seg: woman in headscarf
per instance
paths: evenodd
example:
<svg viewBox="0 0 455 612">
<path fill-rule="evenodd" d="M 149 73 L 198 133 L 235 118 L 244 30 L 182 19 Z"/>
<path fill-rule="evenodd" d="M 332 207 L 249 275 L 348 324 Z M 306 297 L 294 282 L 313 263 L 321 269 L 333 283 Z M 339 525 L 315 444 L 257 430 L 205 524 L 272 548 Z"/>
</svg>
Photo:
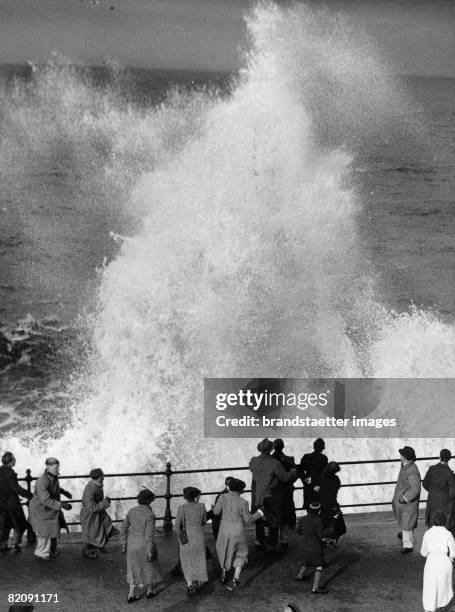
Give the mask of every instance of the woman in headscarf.
<svg viewBox="0 0 455 612">
<path fill-rule="evenodd" d="M 146 597 L 150 599 L 156 595 L 155 586 L 161 579 L 161 574 L 155 540 L 155 515 L 150 505 L 155 499 L 154 493 L 148 489 L 144 489 L 137 495 L 138 505 L 129 510 L 123 522 L 120 537 L 122 554 L 127 554 L 127 581 L 129 585 L 129 591 L 127 602 L 131 603 L 140 599 L 136 592 L 136 587 L 142 588 L 146 585 Z"/>
<path fill-rule="evenodd" d="M 221 568 L 221 580 L 224 585 L 226 581 L 226 572 L 234 567 L 234 575 L 232 585 L 229 589 L 233 590 L 239 586 L 242 568 L 246 565 L 248 558 L 248 544 L 245 525 L 263 517 L 263 513 L 260 509 L 253 514 L 250 513 L 248 502 L 240 496 L 246 486 L 245 482 L 235 478 L 230 478 L 228 485 L 229 492 L 218 498 L 213 510 L 215 515 L 222 514 L 220 529 L 217 540 L 216 548 Z"/>
<path fill-rule="evenodd" d="M 187 586 L 187 593 L 190 598 L 202 584 L 208 580 L 207 572 L 205 542 L 202 526 L 205 525 L 207 519 L 205 505 L 199 502 L 201 492 L 198 488 L 192 487 L 187 487 L 183 489 L 183 496 L 186 502 L 178 507 L 175 524 L 176 529 L 179 534 L 185 532 L 187 541 L 182 543 L 180 536 L 179 539 L 179 555 L 183 572 Z"/>
<path fill-rule="evenodd" d="M 455 557 L 455 541 L 449 530 L 445 528 L 446 522 L 446 515 L 442 512 L 438 511 L 433 514 L 433 525 L 424 535 L 422 543 L 421 552 L 422 556 L 426 557 L 423 582 L 423 605 L 425 612 L 432 612 L 444 608 L 448 605 L 453 596 L 452 583 L 452 563 Z"/>
</svg>

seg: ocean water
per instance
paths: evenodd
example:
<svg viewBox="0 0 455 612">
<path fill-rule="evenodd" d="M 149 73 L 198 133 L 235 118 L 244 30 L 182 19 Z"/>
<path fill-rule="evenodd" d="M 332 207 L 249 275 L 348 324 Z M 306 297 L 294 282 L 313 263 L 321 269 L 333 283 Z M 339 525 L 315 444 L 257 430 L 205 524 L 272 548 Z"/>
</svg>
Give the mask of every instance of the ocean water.
<svg viewBox="0 0 455 612">
<path fill-rule="evenodd" d="M 17 453 L 23 466 L 39 470 L 44 452 L 65 457 L 64 473 L 80 473 L 97 464 L 109 472 L 161 467 L 168 459 L 181 468 L 228 463 L 242 465 L 255 451 L 255 440 L 213 442 L 202 438 L 202 385 L 204 376 L 248 377 L 349 376 L 396 377 L 455 377 L 455 333 L 454 80 L 393 75 L 373 42 L 344 22 L 301 6 L 287 9 L 260 7 L 248 18 L 251 47 L 240 74 L 200 74 L 137 70 L 116 66 L 74 68 L 70 59 L 54 55 L 44 66 L 2 66 L 0 72 L 0 170 L 2 177 L 0 216 L 0 426 L 6 445 Z M 337 440 L 332 442 L 332 456 L 341 460 L 397 454 L 398 441 Z M 443 440 L 413 441 L 420 453 L 435 454 Z M 294 440 L 289 449 L 298 456 L 309 449 L 310 440 Z M 392 472 L 367 472 L 363 476 L 391 477 Z"/>
</svg>

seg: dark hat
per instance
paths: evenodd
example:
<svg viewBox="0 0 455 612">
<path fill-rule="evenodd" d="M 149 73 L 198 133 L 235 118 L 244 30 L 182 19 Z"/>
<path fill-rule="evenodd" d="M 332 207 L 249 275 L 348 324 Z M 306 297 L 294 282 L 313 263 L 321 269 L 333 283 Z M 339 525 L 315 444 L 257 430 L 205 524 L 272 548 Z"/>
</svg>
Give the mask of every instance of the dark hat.
<svg viewBox="0 0 455 612">
<path fill-rule="evenodd" d="M 281 439 L 275 439 L 273 443 L 275 450 L 282 450 L 284 447 L 284 441 Z"/>
<path fill-rule="evenodd" d="M 264 454 L 268 454 L 273 450 L 274 446 L 273 442 L 267 438 L 266 438 L 260 442 L 257 446 L 257 450 L 262 453 Z"/>
<path fill-rule="evenodd" d="M 183 489 L 183 496 L 185 500 L 190 501 L 194 501 L 197 496 L 201 494 L 201 492 L 198 488 L 189 486 Z"/>
<path fill-rule="evenodd" d="M 314 450 L 320 452 L 325 449 L 325 443 L 323 439 L 321 438 L 319 438 L 314 441 L 313 446 Z"/>
<path fill-rule="evenodd" d="M 230 490 L 236 492 L 241 492 L 246 488 L 246 484 L 245 482 L 241 480 L 236 478 L 232 478 L 229 483 L 228 485 Z"/>
<path fill-rule="evenodd" d="M 59 460 L 57 458 L 53 457 L 48 457 L 45 462 L 45 465 L 55 465 L 60 464 Z"/>
<path fill-rule="evenodd" d="M 446 462 L 447 462 L 451 459 L 452 455 L 450 450 L 446 449 L 442 449 L 440 452 L 440 457 L 441 461 Z"/>
<path fill-rule="evenodd" d="M 318 513 L 321 509 L 321 504 L 318 502 L 311 502 L 309 506 L 309 512 L 316 513 Z"/>
<path fill-rule="evenodd" d="M 414 461 L 416 460 L 416 456 L 415 452 L 413 448 L 409 446 L 405 446 L 401 449 L 399 449 L 399 454 L 409 461 Z"/>
<path fill-rule="evenodd" d="M 102 476 L 104 476 L 104 473 L 101 468 L 95 468 L 91 470 L 89 474 L 89 477 L 95 480 L 96 480 Z"/>
<path fill-rule="evenodd" d="M 141 505 L 148 505 L 152 503 L 155 499 L 156 497 L 154 493 L 150 490 L 146 488 L 144 488 L 144 489 L 140 491 L 137 497 L 138 503 Z"/>
<path fill-rule="evenodd" d="M 445 513 L 440 511 L 436 511 L 438 512 L 435 512 L 432 518 L 432 522 L 433 526 L 445 526 L 447 521 L 447 519 Z"/>
</svg>

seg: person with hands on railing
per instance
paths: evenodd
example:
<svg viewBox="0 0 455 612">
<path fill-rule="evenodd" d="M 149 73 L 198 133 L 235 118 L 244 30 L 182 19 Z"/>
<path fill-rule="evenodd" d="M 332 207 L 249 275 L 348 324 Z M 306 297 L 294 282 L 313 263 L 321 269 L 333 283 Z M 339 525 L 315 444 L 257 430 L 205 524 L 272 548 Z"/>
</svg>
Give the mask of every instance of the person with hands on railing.
<svg viewBox="0 0 455 612">
<path fill-rule="evenodd" d="M 144 489 L 137 495 L 138 505 L 129 510 L 122 524 L 120 536 L 122 554 L 127 554 L 127 581 L 129 585 L 128 604 L 141 599 L 136 593 L 136 587 L 141 588 L 146 587 L 146 596 L 149 600 L 157 594 L 154 587 L 161 579 L 161 571 L 158 561 L 158 557 L 155 539 L 155 525 L 156 517 L 150 505 L 155 499 L 154 493 L 148 489 Z"/>
<path fill-rule="evenodd" d="M 52 540 L 56 541 L 59 536 L 61 525 L 61 509 L 69 510 L 73 507 L 67 502 L 60 502 L 60 496 L 61 492 L 59 482 L 59 472 L 60 464 L 59 460 L 53 457 L 48 457 L 45 463 L 45 471 L 43 475 L 38 478 L 35 484 L 35 489 L 33 497 L 29 505 L 29 519 L 32 526 L 37 535 L 37 543 L 34 555 L 38 558 L 48 561 L 56 555 L 51 553 L 51 548 Z"/>
<path fill-rule="evenodd" d="M 219 497 L 212 512 L 216 515 L 222 514 L 221 524 L 216 545 L 217 554 L 221 567 L 221 583 L 226 584 L 226 572 L 234 567 L 234 576 L 230 590 L 236 589 L 240 584 L 240 575 L 243 568 L 247 563 L 249 550 L 245 526 L 263 517 L 264 513 L 259 508 L 253 515 L 249 509 L 248 502 L 240 496 L 247 485 L 242 480 L 231 477 L 228 484 L 229 492 Z"/>
<path fill-rule="evenodd" d="M 82 505 L 80 517 L 82 529 L 83 555 L 92 559 L 97 558 L 97 552 L 107 552 L 105 548 L 112 533 L 113 527 L 112 521 L 107 513 L 106 509 L 110 507 L 110 498 L 104 495 L 103 485 L 104 479 L 104 474 L 101 468 L 96 468 L 91 470 L 90 475 L 90 480 L 85 487 L 82 498 Z"/>
</svg>

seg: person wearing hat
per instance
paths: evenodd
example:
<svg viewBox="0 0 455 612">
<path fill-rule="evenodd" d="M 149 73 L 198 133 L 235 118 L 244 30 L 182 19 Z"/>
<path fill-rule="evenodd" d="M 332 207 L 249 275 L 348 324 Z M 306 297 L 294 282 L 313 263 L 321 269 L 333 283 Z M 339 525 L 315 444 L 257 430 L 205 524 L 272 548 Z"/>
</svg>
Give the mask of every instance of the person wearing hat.
<svg viewBox="0 0 455 612">
<path fill-rule="evenodd" d="M 281 548 L 287 548 L 289 541 L 289 531 L 295 529 L 296 523 L 296 516 L 294 500 L 294 486 L 292 482 L 280 483 L 283 493 L 281 512 L 281 519 L 279 537 L 279 543 Z M 284 453 L 284 441 L 281 439 L 274 439 L 274 450 L 272 457 L 278 460 L 288 473 L 296 467 L 294 457 L 288 456 Z"/>
<path fill-rule="evenodd" d="M 401 531 L 397 536 L 402 539 L 402 551 L 404 554 L 412 552 L 414 544 L 414 530 L 417 525 L 418 514 L 421 486 L 421 479 L 419 471 L 415 463 L 416 457 L 414 449 L 408 446 L 405 446 L 399 450 L 401 466 L 394 493 L 392 503 L 392 507 L 394 515 L 398 522 Z"/>
<path fill-rule="evenodd" d="M 451 458 L 451 451 L 443 448 L 440 452 L 440 463 L 430 466 L 423 480 L 422 485 L 428 492 L 425 521 L 426 527 L 431 527 L 433 514 L 439 511 L 444 513 L 447 518 L 446 528 L 453 532 L 454 526 L 455 482 L 455 477 L 448 464 Z"/>
<path fill-rule="evenodd" d="M 321 438 L 317 438 L 313 444 L 313 453 L 308 453 L 303 455 L 298 470 L 298 474 L 303 483 L 304 489 L 304 507 L 307 511 L 311 501 L 320 501 L 320 481 L 324 470 L 328 463 L 328 457 L 322 452 L 325 448 L 325 441 Z"/>
<path fill-rule="evenodd" d="M 222 515 L 220 529 L 216 545 L 216 549 L 221 568 L 221 581 L 224 585 L 226 581 L 226 572 L 234 567 L 234 575 L 232 585 L 229 589 L 234 590 L 240 585 L 240 574 L 248 559 L 248 543 L 245 525 L 253 522 L 263 517 L 263 512 L 259 510 L 251 515 L 248 502 L 240 496 L 246 487 L 245 481 L 231 477 L 228 484 L 228 493 L 219 496 L 213 510 L 214 515 Z"/>
<path fill-rule="evenodd" d="M 197 487 L 187 487 L 183 489 L 183 496 L 186 502 L 178 507 L 175 522 L 175 527 L 178 533 L 186 532 L 187 541 L 182 543 L 179 537 L 179 556 L 183 573 L 187 584 L 187 593 L 189 597 L 193 596 L 202 583 L 208 581 L 206 558 L 206 549 L 203 528 L 207 520 L 206 510 L 204 504 L 199 503 L 201 492 Z"/>
<path fill-rule="evenodd" d="M 18 483 L 17 473 L 13 469 L 16 463 L 16 459 L 12 452 L 6 452 L 2 455 L 0 470 L 0 551 L 8 551 L 8 544 L 9 532 L 13 527 L 14 531 L 13 550 L 17 552 L 21 550 L 21 542 L 23 534 L 27 527 L 27 522 L 19 497 L 23 497 L 30 500 L 33 496 L 28 490 L 21 487 Z"/>
<path fill-rule="evenodd" d="M 48 561 L 52 558 L 51 549 L 52 539 L 55 543 L 60 534 L 62 509 L 70 510 L 72 506 L 69 503 L 60 501 L 61 491 L 58 478 L 60 465 L 59 460 L 53 457 L 48 457 L 45 463 L 45 472 L 37 479 L 33 497 L 29 505 L 29 519 L 32 526 L 37 535 L 37 543 L 34 555 L 38 558 Z"/>
<path fill-rule="evenodd" d="M 442 512 L 436 511 L 433 515 L 433 525 L 424 535 L 421 548 L 421 554 L 426 558 L 423 581 L 423 594 L 422 599 L 425 612 L 433 612 L 446 607 L 453 597 L 452 582 L 452 563 L 455 558 L 455 541 L 451 533 L 446 527 L 446 515 Z"/>
<path fill-rule="evenodd" d="M 113 527 L 112 521 L 106 511 L 110 506 L 110 498 L 104 495 L 103 486 L 104 478 L 104 474 L 103 470 L 99 468 L 91 469 L 90 475 L 90 480 L 85 487 L 82 498 L 82 504 L 80 516 L 82 531 L 83 555 L 92 559 L 97 558 L 97 551 L 106 552 L 104 548 L 109 540 Z"/>
<path fill-rule="evenodd" d="M 295 579 L 296 582 L 304 582 L 307 569 L 314 567 L 315 571 L 312 594 L 324 594 L 328 592 L 327 588 L 319 587 L 323 569 L 325 565 L 323 550 L 323 539 L 326 535 L 323 526 L 322 520 L 320 516 L 321 506 L 319 502 L 311 502 L 309 506 L 307 515 L 299 519 L 296 531 L 298 534 L 303 536 L 302 545 L 302 565 Z"/>
<path fill-rule="evenodd" d="M 249 468 L 252 473 L 252 500 L 253 512 L 261 507 L 264 513 L 264 520 L 269 530 L 268 550 L 272 551 L 276 549 L 281 521 L 281 515 L 283 491 L 279 484 L 291 482 L 296 478 L 296 470 L 287 471 L 276 458 L 272 457 L 271 453 L 274 447 L 273 442 L 266 438 L 259 443 L 257 448 L 261 455 L 252 458 L 249 463 Z M 259 520 L 256 524 L 256 545 L 265 546 L 265 531 L 263 522 Z"/>
<path fill-rule="evenodd" d="M 120 534 L 121 552 L 127 555 L 127 581 L 129 585 L 129 591 L 127 603 L 132 603 L 140 599 L 135 588 L 143 589 L 146 585 L 146 596 L 149 600 L 156 595 L 155 586 L 162 579 L 155 540 L 155 524 L 156 518 L 150 504 L 155 500 L 155 494 L 147 488 L 139 492 L 137 498 L 138 504 L 128 511 L 122 525 Z"/>
</svg>

